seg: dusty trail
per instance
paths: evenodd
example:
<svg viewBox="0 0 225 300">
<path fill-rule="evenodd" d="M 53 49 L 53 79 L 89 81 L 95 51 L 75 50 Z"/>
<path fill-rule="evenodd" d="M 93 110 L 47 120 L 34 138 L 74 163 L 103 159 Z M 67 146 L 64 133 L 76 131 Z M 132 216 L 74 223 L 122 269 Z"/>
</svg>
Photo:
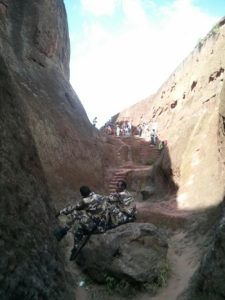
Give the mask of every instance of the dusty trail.
<svg viewBox="0 0 225 300">
<path fill-rule="evenodd" d="M 176 300 L 179 295 L 187 288 L 190 279 L 198 267 L 204 243 L 204 238 L 200 236 L 197 240 L 195 236 L 190 234 L 188 225 L 193 217 L 192 212 L 183 211 L 177 210 L 177 207 L 175 197 L 164 201 L 153 203 L 138 203 L 139 215 L 139 221 L 150 222 L 156 225 L 169 228 L 170 232 L 168 240 L 169 247 L 167 255 L 171 272 L 166 286 L 158 290 L 156 297 L 145 294 L 142 295 L 137 299 L 144 300 L 152 299 L 150 300 Z"/>
<path fill-rule="evenodd" d="M 141 300 L 166 300 L 164 299 L 172 300 L 176 300 L 179 295 L 188 287 L 188 283 L 191 277 L 194 273 L 198 266 L 200 258 L 200 254 L 199 247 L 195 243 L 185 236 L 185 231 L 181 231 L 175 233 L 171 238 L 169 242 L 168 259 L 170 264 L 171 272 L 170 277 L 166 286 L 158 290 L 157 295 L 152 297 L 146 294 L 141 295 L 138 299 Z"/>
<path fill-rule="evenodd" d="M 181 212 L 177 212 L 173 201 L 169 201 L 166 205 L 159 202 L 155 205 L 139 205 L 140 210 L 139 221 L 142 221 L 143 216 L 145 223 L 153 219 L 157 221 L 158 217 L 167 224 L 170 222 L 171 228 L 167 229 L 169 233 L 168 240 L 169 247 L 168 252 L 168 258 L 170 269 L 170 275 L 167 283 L 165 287 L 160 288 L 155 296 L 150 296 L 148 292 L 142 293 L 138 293 L 132 297 L 124 297 L 117 295 L 110 295 L 102 291 L 102 287 L 96 286 L 86 286 L 77 288 L 77 299 L 80 300 L 123 300 L 128 299 L 137 300 L 176 300 L 181 293 L 187 288 L 190 279 L 198 267 L 202 251 L 204 247 L 204 237 L 197 238 L 189 233 L 188 227 L 184 228 L 184 224 L 180 222 L 181 214 L 185 219 L 185 221 L 192 216 Z M 160 207 L 160 217 L 158 214 L 158 210 Z M 154 219 L 154 212 L 156 216 Z"/>
</svg>

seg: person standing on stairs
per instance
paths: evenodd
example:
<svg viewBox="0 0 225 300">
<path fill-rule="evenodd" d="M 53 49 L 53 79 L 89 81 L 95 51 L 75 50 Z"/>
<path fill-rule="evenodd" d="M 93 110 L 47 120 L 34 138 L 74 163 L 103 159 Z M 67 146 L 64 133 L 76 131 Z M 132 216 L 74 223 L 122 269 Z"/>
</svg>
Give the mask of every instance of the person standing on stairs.
<svg viewBox="0 0 225 300">
<path fill-rule="evenodd" d="M 119 124 L 117 124 L 116 127 L 116 136 L 120 136 L 121 129 L 120 128 Z"/>
<path fill-rule="evenodd" d="M 150 144 L 152 145 L 156 145 L 156 141 L 157 137 L 156 131 L 154 128 L 151 130 L 150 137 Z"/>
<path fill-rule="evenodd" d="M 116 227 L 117 226 L 125 223 L 134 221 L 136 218 L 137 211 L 133 196 L 131 194 L 127 189 L 127 183 L 123 180 L 119 180 L 117 184 L 117 188 L 115 193 L 110 194 L 109 198 L 109 202 L 111 205 L 109 209 L 109 219 L 111 222 L 110 226 L 112 227 Z"/>
</svg>

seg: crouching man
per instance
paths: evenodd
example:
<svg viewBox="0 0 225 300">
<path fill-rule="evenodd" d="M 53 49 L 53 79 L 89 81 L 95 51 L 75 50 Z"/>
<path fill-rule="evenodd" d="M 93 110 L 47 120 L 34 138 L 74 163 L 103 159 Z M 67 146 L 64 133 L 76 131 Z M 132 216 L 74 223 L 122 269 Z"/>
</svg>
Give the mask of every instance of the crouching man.
<svg viewBox="0 0 225 300">
<path fill-rule="evenodd" d="M 125 181 L 121 180 L 119 180 L 117 184 L 117 188 L 115 193 L 112 193 L 109 197 L 109 202 L 111 205 L 109 210 L 110 212 L 111 227 L 115 227 L 122 224 L 135 221 L 137 212 L 136 207 L 136 205 L 134 199 L 132 195 L 127 189 L 127 185 Z"/>
<path fill-rule="evenodd" d="M 69 206 L 59 211 L 56 216 L 65 215 L 67 216 L 66 226 L 62 228 L 58 228 L 53 232 L 59 242 L 66 234 L 70 229 L 74 235 L 74 248 L 72 249 L 71 258 L 74 257 L 74 254 L 78 249 L 84 237 L 85 236 L 89 236 L 93 233 L 102 233 L 106 231 L 108 222 L 107 215 L 107 201 L 106 197 L 97 194 L 91 191 L 88 186 L 81 186 L 80 191 L 82 198 L 77 204 Z"/>
</svg>

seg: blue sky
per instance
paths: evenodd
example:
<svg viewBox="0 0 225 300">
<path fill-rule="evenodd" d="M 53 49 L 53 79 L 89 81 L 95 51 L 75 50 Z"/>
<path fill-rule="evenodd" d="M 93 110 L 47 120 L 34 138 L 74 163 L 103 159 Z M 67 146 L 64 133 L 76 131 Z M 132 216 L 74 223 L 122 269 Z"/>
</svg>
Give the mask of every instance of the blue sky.
<svg viewBox="0 0 225 300">
<path fill-rule="evenodd" d="M 71 46 L 70 79 L 71 83 L 79 97 L 91 121 L 96 115 L 98 119 L 98 127 L 102 125 L 113 115 L 155 92 L 189 53 L 193 50 L 199 39 L 204 37 L 212 27 L 225 13 L 225 0 L 102 0 L 64 0 L 67 12 Z"/>
</svg>

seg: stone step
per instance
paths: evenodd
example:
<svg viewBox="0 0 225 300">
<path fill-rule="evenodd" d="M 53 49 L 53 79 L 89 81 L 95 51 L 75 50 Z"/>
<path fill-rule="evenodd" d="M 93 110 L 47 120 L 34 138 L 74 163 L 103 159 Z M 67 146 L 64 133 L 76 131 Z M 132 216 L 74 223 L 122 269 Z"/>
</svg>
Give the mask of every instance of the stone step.
<svg viewBox="0 0 225 300">
<path fill-rule="evenodd" d="M 175 229 L 186 226 L 189 219 L 189 214 L 190 216 L 191 212 L 183 211 L 178 211 L 175 207 L 171 209 L 172 208 L 168 209 L 166 207 L 162 206 L 159 205 L 161 204 L 150 204 L 145 206 L 140 203 L 137 203 L 137 222 L 150 222 L 156 225 L 169 227 L 175 230 Z"/>
<path fill-rule="evenodd" d="M 136 164 L 140 164 L 144 166 L 148 164 L 150 160 L 156 161 L 160 155 L 160 152 L 156 146 L 150 145 L 149 141 L 145 141 L 145 140 L 139 137 L 135 137 L 131 136 L 132 137 L 117 137 L 121 142 L 121 146 L 118 150 L 116 155 L 119 163 L 120 161 L 120 165 L 126 165 L 126 168 L 132 166 Z M 116 190 L 117 181 L 126 179 L 126 173 L 127 175 L 126 169 L 122 169 L 119 166 L 118 169 L 108 177 L 108 189 L 110 193 Z M 124 151 L 124 147 L 128 147 L 126 151 L 128 151 L 128 156 Z"/>
<path fill-rule="evenodd" d="M 119 180 L 123 180 L 124 178 L 125 177 L 115 178 L 113 177 L 112 179 L 111 177 L 110 184 L 116 184 Z"/>
</svg>

